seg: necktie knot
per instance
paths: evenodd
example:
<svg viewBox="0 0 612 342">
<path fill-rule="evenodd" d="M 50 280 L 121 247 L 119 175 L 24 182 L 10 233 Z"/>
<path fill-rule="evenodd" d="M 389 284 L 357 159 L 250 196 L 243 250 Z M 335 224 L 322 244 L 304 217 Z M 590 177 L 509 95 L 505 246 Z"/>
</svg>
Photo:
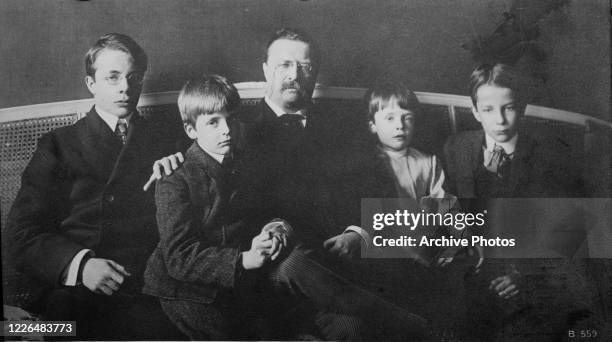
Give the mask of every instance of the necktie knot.
<svg viewBox="0 0 612 342">
<path fill-rule="evenodd" d="M 128 128 L 126 119 L 120 118 L 117 122 L 116 128 L 115 129 L 115 133 L 120 139 L 123 145 L 124 144 L 125 144 L 127 140 L 127 130 Z"/>
<path fill-rule="evenodd" d="M 491 151 L 485 149 L 484 156 L 484 165 L 488 171 L 495 173 L 500 177 L 504 177 L 502 171 L 511 159 L 513 156 L 506 153 L 502 146 L 495 144 L 493 150 Z"/>
</svg>

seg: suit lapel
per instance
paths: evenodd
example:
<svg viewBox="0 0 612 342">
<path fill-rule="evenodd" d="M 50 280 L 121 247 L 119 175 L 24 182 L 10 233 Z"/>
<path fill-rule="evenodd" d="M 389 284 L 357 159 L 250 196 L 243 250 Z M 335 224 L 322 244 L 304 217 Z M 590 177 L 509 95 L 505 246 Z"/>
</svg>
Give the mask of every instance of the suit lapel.
<svg viewBox="0 0 612 342">
<path fill-rule="evenodd" d="M 228 209 L 236 194 L 236 186 L 232 182 L 232 177 L 235 176 L 230 170 L 224 169 L 228 166 L 222 166 L 219 162 L 209 155 L 195 142 L 194 142 L 187 152 L 187 158 L 193 159 L 193 164 L 197 165 L 198 181 L 210 181 L 204 186 L 199 187 L 207 189 L 207 193 L 200 193 L 197 195 L 202 197 L 199 203 L 210 203 L 210 208 L 204 207 L 200 209 L 204 212 L 203 221 L 206 224 L 215 224 L 219 222 L 208 222 L 209 217 L 215 217 L 223 222 L 227 218 L 231 218 L 231 211 Z"/>
<path fill-rule="evenodd" d="M 478 167 L 480 167 L 480 164 L 484 162 L 484 154 L 483 147 L 485 143 L 485 135 L 484 131 L 480 130 L 475 134 L 470 142 L 470 151 L 473 151 L 469 155 L 471 159 L 470 160 L 471 165 L 470 170 L 473 174 Z"/>
<path fill-rule="evenodd" d="M 118 176 L 124 174 L 129 171 L 131 172 L 136 171 L 141 167 L 146 167 L 150 168 L 155 158 L 154 154 L 156 150 L 151 138 L 151 133 L 148 128 L 147 122 L 136 113 L 134 113 L 129 125 L 127 141 L 122 147 L 111 174 L 108 180 L 108 184 L 112 183 Z"/>
<path fill-rule="evenodd" d="M 519 184 L 526 184 L 528 181 L 528 168 L 534 165 L 529 166 L 532 153 L 533 141 L 529 137 L 524 134 L 521 134 L 517 142 L 516 150 L 516 154 L 511 163 L 511 170 L 509 182 L 509 186 L 511 193 L 516 194 L 516 190 Z"/>
<path fill-rule="evenodd" d="M 105 180 L 108 179 L 112 172 L 118 156 L 122 148 L 122 144 L 104 121 L 100 117 L 93 107 L 84 120 L 85 124 L 85 132 L 81 139 L 82 149 L 82 157 L 90 167 L 90 172 Z"/>
<path fill-rule="evenodd" d="M 458 194 L 460 197 L 471 198 L 475 197 L 476 193 L 475 185 L 476 179 L 476 172 L 483 161 L 483 151 L 484 131 L 480 130 L 471 135 L 467 136 L 466 147 L 466 151 L 459 156 L 459 160 L 463 160 L 463 163 L 459 164 L 457 170 L 460 189 L 458 188 Z"/>
<path fill-rule="evenodd" d="M 273 111 L 269 107 L 262 99 L 256 106 L 253 111 L 244 113 L 241 122 L 241 133 L 240 131 L 241 138 L 239 141 L 238 148 L 245 150 L 256 150 L 267 143 L 273 132 L 275 121 L 277 118 Z"/>
</svg>

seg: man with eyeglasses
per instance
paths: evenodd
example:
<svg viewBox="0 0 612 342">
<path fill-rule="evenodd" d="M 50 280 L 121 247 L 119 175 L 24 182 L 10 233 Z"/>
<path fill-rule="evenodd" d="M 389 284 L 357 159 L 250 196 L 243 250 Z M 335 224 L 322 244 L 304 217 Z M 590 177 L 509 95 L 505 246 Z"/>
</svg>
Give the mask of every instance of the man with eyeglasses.
<svg viewBox="0 0 612 342">
<path fill-rule="evenodd" d="M 239 118 L 244 125 L 243 149 L 251 152 L 258 165 L 264 166 L 253 177 L 262 188 L 260 192 L 270 195 L 266 202 L 275 213 L 309 230 L 301 238 L 310 244 L 324 248 L 333 255 L 344 257 L 354 256 L 365 241 L 364 231 L 354 226 L 344 230 L 334 225 L 330 217 L 317 217 L 319 201 L 316 192 L 325 187 L 327 182 L 345 171 L 346 163 L 357 149 L 359 129 L 358 116 L 353 113 L 330 112 L 330 105 L 323 108 L 311 101 L 321 61 L 321 53 L 317 44 L 305 33 L 299 30 L 285 28 L 276 32 L 268 42 L 262 67 L 266 81 L 265 96 L 253 110 L 243 113 Z"/>
<path fill-rule="evenodd" d="M 312 97 L 321 61 L 320 50 L 312 38 L 300 30 L 284 28 L 276 32 L 268 42 L 262 67 L 266 81 L 265 97 L 251 110 L 240 113 L 238 118 L 242 125 L 241 147 L 252 160 L 254 166 L 249 171 L 252 192 L 260 213 L 283 218 L 291 224 L 296 235 L 291 238 L 291 247 L 272 269 L 272 283 L 279 282 L 293 293 L 312 299 L 318 308 L 327 307 L 332 310 L 318 312 L 315 317 L 315 324 L 325 339 L 343 339 L 382 338 L 381 332 L 372 332 L 373 325 L 379 325 L 385 333 L 396 334 L 393 338 L 414 337 L 421 333 L 425 320 L 357 286 L 349 280 L 352 272 L 346 272 L 347 259 L 358 257 L 359 251 L 369 238 L 360 227 L 344 225 L 327 206 L 329 191 L 333 191 L 333 183 L 341 179 L 351 166 L 359 150 L 359 143 L 366 134 L 360 125 L 359 116 L 354 113 L 331 112 L 330 107 L 313 103 Z M 345 298 L 352 298 L 344 303 Z"/>
<path fill-rule="evenodd" d="M 43 135 L 29 164 L 23 173 L 21 187 L 9 215 L 8 228 L 12 256 L 18 268 L 39 283 L 43 294 L 30 309 L 39 313 L 44 320 L 59 320 L 76 321 L 77 338 L 114 339 L 173 339 L 182 337 L 164 315 L 157 301 L 141 293 L 145 263 L 158 240 L 153 194 L 141 191 L 142 180 L 146 178 L 153 162 L 176 149 L 172 140 L 179 135 L 172 132 L 168 123 L 140 117 L 136 108 L 141 93 L 143 78 L 147 68 L 147 57 L 143 49 L 131 38 L 122 34 L 111 33 L 100 37 L 85 55 L 86 85 L 93 96 L 94 105 L 87 116 L 72 125 L 60 128 Z"/>
</svg>

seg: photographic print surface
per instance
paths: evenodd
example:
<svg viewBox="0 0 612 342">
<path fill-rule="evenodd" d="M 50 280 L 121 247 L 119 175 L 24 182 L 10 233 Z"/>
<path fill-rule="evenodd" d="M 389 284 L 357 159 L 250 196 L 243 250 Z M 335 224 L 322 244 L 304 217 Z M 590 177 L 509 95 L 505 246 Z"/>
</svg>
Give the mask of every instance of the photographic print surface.
<svg viewBox="0 0 612 342">
<path fill-rule="evenodd" d="M 612 144 L 610 1 L 601 0 L 384 0 L 229 0 L 114 0 L 64 1 L 4 0 L 0 2 L 0 95 L 0 190 L 4 332 L 8 339 L 57 338 L 60 323 L 75 324 L 67 339 L 150 340 L 346 340 L 484 341 L 609 341 L 612 337 Z M 155 165 L 171 175 L 150 180 Z"/>
</svg>

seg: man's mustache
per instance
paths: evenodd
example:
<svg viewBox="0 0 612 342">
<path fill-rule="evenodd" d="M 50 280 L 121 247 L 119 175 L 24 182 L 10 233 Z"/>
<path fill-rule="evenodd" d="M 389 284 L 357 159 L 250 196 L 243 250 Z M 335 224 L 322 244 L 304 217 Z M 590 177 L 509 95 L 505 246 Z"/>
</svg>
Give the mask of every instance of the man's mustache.
<svg viewBox="0 0 612 342">
<path fill-rule="evenodd" d="M 281 90 L 295 89 L 295 90 L 299 91 L 303 91 L 303 87 L 298 83 L 294 81 L 290 82 L 284 83 L 283 82 Z"/>
</svg>

